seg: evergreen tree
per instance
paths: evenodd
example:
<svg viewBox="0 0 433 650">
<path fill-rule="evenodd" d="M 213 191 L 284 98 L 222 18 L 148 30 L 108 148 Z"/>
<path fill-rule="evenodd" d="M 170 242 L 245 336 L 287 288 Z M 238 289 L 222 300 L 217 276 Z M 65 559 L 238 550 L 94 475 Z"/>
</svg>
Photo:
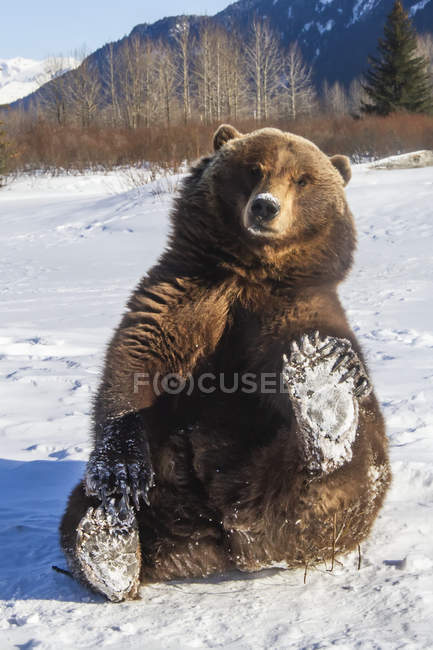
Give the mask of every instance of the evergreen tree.
<svg viewBox="0 0 433 650">
<path fill-rule="evenodd" d="M 366 113 L 371 113 L 385 116 L 393 112 L 400 111 L 415 113 L 429 113 L 433 111 L 433 103 L 432 90 L 426 61 L 423 57 L 417 56 L 417 36 L 411 21 L 400 0 L 396 0 L 384 28 L 384 38 L 379 39 L 378 47 L 380 58 L 369 57 L 370 68 L 365 75 L 365 81 L 363 87 L 370 101 L 361 103 L 361 110 Z"/>
</svg>

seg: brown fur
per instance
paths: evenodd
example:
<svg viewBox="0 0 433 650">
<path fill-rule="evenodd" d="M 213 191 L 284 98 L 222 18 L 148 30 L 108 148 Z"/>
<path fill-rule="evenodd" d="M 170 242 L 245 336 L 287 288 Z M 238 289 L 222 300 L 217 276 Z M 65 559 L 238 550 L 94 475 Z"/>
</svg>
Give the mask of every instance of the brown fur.
<svg viewBox="0 0 433 650">
<path fill-rule="evenodd" d="M 355 548 L 368 535 L 390 481 L 384 425 L 375 395 L 368 396 L 361 411 L 352 460 L 331 474 L 313 478 L 305 471 L 297 445 L 296 423 L 287 394 L 199 393 L 157 396 L 149 385 L 134 393 L 133 372 L 174 373 L 197 378 L 202 372 L 224 373 L 227 386 L 235 373 L 281 372 L 282 357 L 292 341 L 307 331 L 349 339 L 359 356 L 363 356 L 337 296 L 337 286 L 349 270 L 355 246 L 354 224 L 342 189 L 350 178 L 350 167 L 345 156 L 327 157 L 308 140 L 270 128 L 242 136 L 226 124 L 214 136 L 215 153 L 199 161 L 185 180 L 172 214 L 172 231 L 167 250 L 135 290 L 107 351 L 105 370 L 94 411 L 94 435 L 96 448 L 104 439 L 106 425 L 138 413 L 140 436 L 148 439 L 156 483 L 149 493 L 150 503 L 137 513 L 142 547 L 142 581 L 154 581 L 186 576 L 202 576 L 235 567 L 250 571 L 284 560 L 290 567 L 310 565 Z M 268 237 L 253 237 L 246 228 L 245 207 L 252 195 L 268 191 L 280 200 L 281 212 Z M 73 555 L 76 526 L 88 507 L 99 503 L 78 485 L 72 494 L 60 529 L 66 554 Z M 380 468 L 380 477 L 374 488 L 371 467 Z"/>
</svg>

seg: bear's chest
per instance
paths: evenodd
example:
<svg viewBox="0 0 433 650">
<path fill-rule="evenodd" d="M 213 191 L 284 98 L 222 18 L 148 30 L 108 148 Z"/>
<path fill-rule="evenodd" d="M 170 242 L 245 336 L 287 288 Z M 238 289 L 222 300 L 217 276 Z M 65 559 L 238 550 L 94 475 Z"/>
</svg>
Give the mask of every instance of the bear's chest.
<svg viewBox="0 0 433 650">
<path fill-rule="evenodd" d="M 214 352 L 201 359 L 189 380 L 188 389 L 174 401 L 177 422 L 188 425 L 199 422 L 206 428 L 211 424 L 213 429 L 217 429 L 231 440 L 246 436 L 250 440 L 262 440 L 263 436 L 269 436 L 271 431 L 282 422 L 290 420 L 290 411 L 287 394 L 281 375 L 284 354 L 288 351 L 289 334 L 281 335 L 281 319 L 275 318 L 273 312 L 257 313 L 237 306 L 230 315 L 228 323 Z"/>
<path fill-rule="evenodd" d="M 237 372 L 265 372 L 278 371 L 281 366 L 281 360 L 285 347 L 284 343 L 286 336 L 281 336 L 282 322 L 284 322 L 283 330 L 287 330 L 286 314 L 280 314 L 270 307 L 267 310 L 264 304 L 261 311 L 251 311 L 239 306 L 235 307 L 229 317 L 227 326 L 214 353 L 204 362 L 216 372 L 226 373 Z"/>
</svg>

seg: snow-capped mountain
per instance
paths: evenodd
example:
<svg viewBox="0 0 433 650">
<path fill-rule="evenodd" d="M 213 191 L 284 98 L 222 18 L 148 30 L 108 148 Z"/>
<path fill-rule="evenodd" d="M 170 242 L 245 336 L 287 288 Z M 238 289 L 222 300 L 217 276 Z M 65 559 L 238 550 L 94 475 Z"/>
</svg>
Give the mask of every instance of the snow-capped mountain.
<svg viewBox="0 0 433 650">
<path fill-rule="evenodd" d="M 78 62 L 71 58 L 54 58 L 42 60 L 36 60 L 19 57 L 10 59 L 0 59 L 0 105 L 8 104 L 26 96 L 33 92 L 40 86 L 49 81 L 58 74 L 59 70 L 66 71 L 76 66 Z"/>
</svg>

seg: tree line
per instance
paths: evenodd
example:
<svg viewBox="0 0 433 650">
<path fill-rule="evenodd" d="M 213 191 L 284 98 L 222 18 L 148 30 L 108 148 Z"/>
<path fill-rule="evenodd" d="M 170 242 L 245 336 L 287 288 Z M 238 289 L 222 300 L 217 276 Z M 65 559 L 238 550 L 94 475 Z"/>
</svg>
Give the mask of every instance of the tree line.
<svg viewBox="0 0 433 650">
<path fill-rule="evenodd" d="M 224 120 L 254 119 L 258 121 L 313 113 L 317 108 L 317 94 L 313 81 L 313 69 L 304 61 L 297 43 L 285 49 L 267 21 L 255 18 L 251 24 L 249 37 L 245 42 L 236 31 L 230 31 L 205 20 L 194 35 L 187 17 L 180 19 L 169 40 L 153 40 L 134 35 L 116 47 L 110 43 L 106 48 L 104 61 L 98 65 L 87 57 L 71 75 L 58 74 L 44 89 L 32 112 L 45 116 L 59 124 L 74 123 L 86 127 L 97 122 L 134 129 L 154 125 L 169 126 L 194 122 L 209 124 Z M 327 88 L 327 95 L 332 96 L 332 90 Z"/>
<path fill-rule="evenodd" d="M 33 113 L 47 118 L 60 125 L 75 124 L 85 128 L 96 123 L 135 129 L 152 125 L 165 126 L 195 122 L 204 124 L 251 119 L 258 122 L 291 119 L 323 113 L 360 115 L 363 111 L 375 112 L 374 100 L 381 104 L 379 114 L 395 108 L 391 100 L 386 103 L 380 93 L 389 84 L 386 78 L 395 62 L 391 60 L 386 71 L 380 69 L 380 60 L 370 60 L 371 68 L 365 79 L 355 79 L 348 88 L 337 82 L 330 84 L 325 81 L 320 88 L 316 87 L 313 67 L 304 60 L 299 45 L 295 42 L 285 47 L 266 19 L 254 18 L 250 26 L 248 38 L 243 38 L 235 31 L 216 26 L 209 20 L 204 20 L 197 32 L 193 34 L 187 17 L 182 17 L 168 40 L 155 41 L 134 35 L 115 48 L 112 43 L 106 47 L 104 60 L 98 64 L 91 58 L 85 58 L 77 69 L 67 76 L 54 69 L 54 79 L 42 89 L 39 100 L 33 107 Z M 430 79 L 430 100 L 433 59 L 433 37 L 429 34 L 417 38 L 404 11 L 398 18 L 406 25 L 406 33 L 393 45 L 399 56 L 411 61 L 410 71 L 402 71 L 412 81 L 413 92 L 420 92 L 420 82 Z M 388 33 L 388 41 L 381 41 L 384 56 L 388 56 L 387 43 L 394 33 Z M 372 89 L 375 83 L 382 83 L 382 90 L 375 95 Z M 426 99 L 419 107 L 428 112 L 432 107 Z M 401 28 L 387 24 L 388 32 Z M 425 71 L 417 75 L 420 65 Z"/>
</svg>

